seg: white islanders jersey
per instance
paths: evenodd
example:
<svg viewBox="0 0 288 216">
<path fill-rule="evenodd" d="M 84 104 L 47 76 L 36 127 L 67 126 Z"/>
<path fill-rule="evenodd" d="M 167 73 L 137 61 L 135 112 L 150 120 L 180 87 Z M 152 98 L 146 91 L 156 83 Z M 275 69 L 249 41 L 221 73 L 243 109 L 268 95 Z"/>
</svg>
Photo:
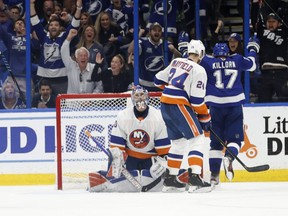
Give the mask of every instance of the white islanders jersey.
<svg viewBox="0 0 288 216">
<path fill-rule="evenodd" d="M 168 138 L 166 127 L 160 111 L 150 106 L 149 107 L 148 115 L 144 119 L 140 120 L 135 116 L 134 111 L 134 107 L 133 106 L 119 112 L 117 117 L 117 121 L 114 126 L 111 133 L 110 143 L 110 147 L 117 147 L 121 149 L 126 151 L 129 156 L 141 159 L 145 159 L 150 158 L 153 156 L 167 154 L 169 150 L 170 146 L 170 141 Z"/>
</svg>

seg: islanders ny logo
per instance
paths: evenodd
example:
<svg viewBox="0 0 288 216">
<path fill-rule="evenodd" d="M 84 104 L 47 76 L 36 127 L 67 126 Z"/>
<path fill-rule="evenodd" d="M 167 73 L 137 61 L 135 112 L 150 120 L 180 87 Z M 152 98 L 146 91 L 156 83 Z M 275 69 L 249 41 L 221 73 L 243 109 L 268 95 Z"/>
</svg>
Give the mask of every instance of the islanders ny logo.
<svg viewBox="0 0 288 216">
<path fill-rule="evenodd" d="M 150 137 L 146 131 L 139 129 L 135 129 L 137 130 L 132 131 L 129 136 L 129 140 L 132 145 L 136 148 L 140 149 L 144 148 L 148 145 L 150 141 Z"/>
</svg>

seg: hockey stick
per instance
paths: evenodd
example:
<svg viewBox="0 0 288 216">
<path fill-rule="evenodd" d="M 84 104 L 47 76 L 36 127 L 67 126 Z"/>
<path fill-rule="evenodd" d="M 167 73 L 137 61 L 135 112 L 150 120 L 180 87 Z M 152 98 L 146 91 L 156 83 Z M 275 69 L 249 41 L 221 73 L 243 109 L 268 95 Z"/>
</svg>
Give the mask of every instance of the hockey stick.
<svg viewBox="0 0 288 216">
<path fill-rule="evenodd" d="M 229 149 L 227 146 L 217 134 L 213 131 L 211 127 L 209 127 L 210 132 L 214 135 L 215 138 L 219 141 L 222 146 L 226 148 L 226 149 L 230 154 L 232 156 L 249 172 L 259 172 L 268 170 L 270 168 L 268 164 L 262 165 L 251 167 L 246 166 L 238 157 L 239 156 L 237 156 L 230 150 Z"/>
<path fill-rule="evenodd" d="M 122 164 L 122 170 L 121 172 L 126 179 L 140 192 L 146 192 L 153 188 L 154 187 L 160 182 L 162 177 L 160 176 L 149 184 L 145 186 L 142 186 L 126 168 Z M 107 150 L 101 145 L 99 143 L 91 134 L 90 132 L 86 130 L 85 133 L 86 135 L 94 141 L 98 148 L 99 147 L 108 157 L 110 162 L 111 161 L 113 160 L 113 157 L 109 149 Z"/>
<path fill-rule="evenodd" d="M 19 92 L 20 97 L 23 103 L 26 104 L 26 100 L 24 95 L 20 88 L 18 83 L 13 73 L 7 60 L 4 54 L 2 54 L 4 53 L 0 51 L 0 54 L 3 61 L 7 70 L 12 78 L 15 84 L 16 85 Z"/>
</svg>

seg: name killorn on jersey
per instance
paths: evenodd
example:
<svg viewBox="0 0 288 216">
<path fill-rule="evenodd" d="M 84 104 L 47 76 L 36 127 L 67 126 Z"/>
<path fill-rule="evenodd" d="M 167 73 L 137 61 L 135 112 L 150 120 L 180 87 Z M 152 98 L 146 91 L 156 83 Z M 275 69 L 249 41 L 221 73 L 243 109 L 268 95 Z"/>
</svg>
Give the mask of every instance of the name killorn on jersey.
<svg viewBox="0 0 288 216">
<path fill-rule="evenodd" d="M 230 68 L 236 68 L 236 65 L 234 61 L 226 61 L 224 62 L 216 62 L 212 64 L 212 68 L 215 69 Z"/>
</svg>

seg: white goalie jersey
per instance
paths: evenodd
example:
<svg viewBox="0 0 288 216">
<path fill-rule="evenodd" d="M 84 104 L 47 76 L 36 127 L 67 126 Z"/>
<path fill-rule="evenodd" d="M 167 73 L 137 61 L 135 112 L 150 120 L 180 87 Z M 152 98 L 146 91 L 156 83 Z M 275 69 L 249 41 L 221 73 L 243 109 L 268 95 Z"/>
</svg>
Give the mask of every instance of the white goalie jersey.
<svg viewBox="0 0 288 216">
<path fill-rule="evenodd" d="M 170 146 L 170 141 L 168 137 L 165 124 L 160 111 L 149 105 L 148 115 L 143 119 L 139 119 L 135 116 L 134 111 L 132 106 L 120 112 L 117 117 L 117 120 L 112 130 L 111 134 L 110 143 L 110 147 L 117 147 L 121 149 L 126 151 L 129 156 L 141 159 L 145 159 L 150 158 L 157 155 L 163 155 L 168 153 Z"/>
</svg>

